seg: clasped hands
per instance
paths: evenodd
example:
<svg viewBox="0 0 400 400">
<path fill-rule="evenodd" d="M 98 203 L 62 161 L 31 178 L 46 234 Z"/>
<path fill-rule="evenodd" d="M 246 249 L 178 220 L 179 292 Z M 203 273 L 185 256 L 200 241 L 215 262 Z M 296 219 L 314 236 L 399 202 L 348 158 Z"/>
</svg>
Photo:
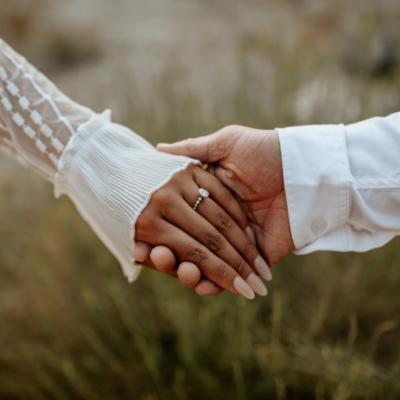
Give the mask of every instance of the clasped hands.
<svg viewBox="0 0 400 400">
<path fill-rule="evenodd" d="M 271 279 L 270 268 L 294 249 L 290 228 L 284 187 L 282 162 L 278 134 L 272 130 L 262 130 L 239 126 L 228 126 L 215 133 L 195 139 L 189 139 L 173 144 L 158 144 L 157 149 L 171 154 L 189 156 L 209 165 L 207 171 L 196 165 L 192 165 L 185 170 L 178 173 L 166 184 L 152 195 L 150 202 L 140 216 L 136 224 L 134 259 L 158 271 L 178 277 L 184 286 L 194 289 L 198 295 L 215 295 L 225 290 L 252 300 L 257 295 L 267 295 L 267 290 L 261 278 L 267 281 Z M 196 210 L 192 209 L 199 198 L 199 188 L 206 188 L 210 197 L 202 198 Z"/>
</svg>

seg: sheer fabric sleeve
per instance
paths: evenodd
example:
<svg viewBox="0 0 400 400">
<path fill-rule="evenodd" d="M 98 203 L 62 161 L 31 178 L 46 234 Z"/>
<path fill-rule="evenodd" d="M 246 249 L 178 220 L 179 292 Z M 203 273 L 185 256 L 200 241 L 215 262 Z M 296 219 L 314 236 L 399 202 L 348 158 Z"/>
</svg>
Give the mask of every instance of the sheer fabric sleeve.
<svg viewBox="0 0 400 400">
<path fill-rule="evenodd" d="M 54 184 L 56 198 L 64 193 L 71 198 L 80 213 L 119 261 L 127 278 L 132 282 L 137 276 L 141 268 L 132 261 L 136 220 L 149 201 L 152 193 L 166 183 L 173 174 L 195 161 L 185 157 L 173 156 L 158 152 L 144 139 L 125 127 L 111 122 L 111 116 L 109 111 L 99 114 L 73 101 L 8 45 L 0 39 L 0 147 L 6 150 L 40 173 Z"/>
<path fill-rule="evenodd" d="M 0 118 L 9 133 L 9 139 L 13 142 L 13 147 L 23 159 L 39 171 L 50 180 L 53 180 L 57 167 L 58 161 L 70 137 L 76 132 L 80 125 L 90 120 L 94 114 L 91 110 L 75 103 L 60 91 L 45 77 L 9 46 L 0 39 Z"/>
<path fill-rule="evenodd" d="M 0 117 L 0 147 L 1 147 L 7 150 L 11 150 L 13 148 L 12 144 L 11 137 L 6 128 L 4 123 Z"/>
</svg>

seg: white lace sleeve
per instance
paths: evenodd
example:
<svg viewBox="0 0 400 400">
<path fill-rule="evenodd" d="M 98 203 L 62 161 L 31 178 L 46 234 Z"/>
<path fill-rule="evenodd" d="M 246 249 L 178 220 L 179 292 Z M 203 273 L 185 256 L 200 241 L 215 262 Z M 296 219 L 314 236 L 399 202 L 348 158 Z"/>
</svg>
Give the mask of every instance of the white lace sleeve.
<svg viewBox="0 0 400 400">
<path fill-rule="evenodd" d="M 0 39 L 0 116 L 9 133 L 9 138 L 12 142 L 15 150 L 29 163 L 39 170 L 50 180 L 54 178 L 58 161 L 63 150 L 70 137 L 75 133 L 81 124 L 90 120 L 95 115 L 92 111 L 75 103 L 57 89 L 54 85 L 8 45 Z"/>
<path fill-rule="evenodd" d="M 134 236 L 134 227 L 136 220 L 147 204 L 153 192 L 167 182 L 174 173 L 185 168 L 192 160 L 185 157 L 172 156 L 157 152 L 148 142 L 125 127 L 111 122 L 109 110 L 100 115 L 72 101 L 22 57 L 0 39 L 0 147 L 7 150 L 41 173 L 55 185 L 55 193 L 57 197 L 64 193 L 70 197 L 83 217 L 91 226 L 103 242 L 119 261 L 130 282 L 136 278 L 140 270 L 139 266 L 132 263 Z"/>
<path fill-rule="evenodd" d="M 6 128 L 4 123 L 0 117 L 0 146 L 1 148 L 7 150 L 5 151 L 11 150 L 11 152 L 13 148 L 10 134 L 9 133 Z"/>
</svg>

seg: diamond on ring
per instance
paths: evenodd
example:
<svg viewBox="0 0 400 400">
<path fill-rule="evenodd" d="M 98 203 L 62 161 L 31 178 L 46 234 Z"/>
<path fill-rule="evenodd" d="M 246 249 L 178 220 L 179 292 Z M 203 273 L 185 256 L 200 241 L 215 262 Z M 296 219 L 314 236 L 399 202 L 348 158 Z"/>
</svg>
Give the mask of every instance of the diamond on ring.
<svg viewBox="0 0 400 400">
<path fill-rule="evenodd" d="M 202 188 L 198 188 L 199 196 L 196 201 L 193 207 L 193 209 L 195 212 L 200 204 L 204 199 L 205 198 L 209 197 L 209 193 L 206 189 Z"/>
<path fill-rule="evenodd" d="M 209 197 L 209 193 L 206 189 L 202 188 L 198 188 L 200 189 L 198 190 L 201 197 L 205 198 Z"/>
</svg>

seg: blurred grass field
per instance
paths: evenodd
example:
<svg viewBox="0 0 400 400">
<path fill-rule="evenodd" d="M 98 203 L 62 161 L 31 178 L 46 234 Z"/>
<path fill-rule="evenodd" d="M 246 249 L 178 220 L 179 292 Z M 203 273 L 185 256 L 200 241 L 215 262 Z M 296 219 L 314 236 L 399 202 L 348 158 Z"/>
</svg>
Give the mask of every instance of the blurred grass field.
<svg viewBox="0 0 400 400">
<path fill-rule="evenodd" d="M 268 297 L 250 302 L 225 294 L 217 298 L 200 299 L 168 277 L 145 270 L 136 284 L 128 285 L 119 271 L 119 266 L 78 215 L 68 199 L 54 200 L 49 184 L 2 156 L 0 162 L 0 399 L 111 399 L 183 399 L 335 399 L 400 399 L 400 242 L 397 238 L 384 248 L 361 254 L 319 253 L 301 257 L 291 256 L 276 267 Z M 45 0 L 5 2 L 0 0 L 0 35 L 29 57 L 73 97 L 99 111 L 111 105 L 116 120 L 126 124 L 155 143 L 197 136 L 233 123 L 265 128 L 292 124 L 352 122 L 369 116 L 386 114 L 400 110 L 399 22 L 400 7 L 396 1 L 253 1 L 247 2 L 162 0 L 129 2 L 84 1 L 67 2 Z"/>
</svg>

